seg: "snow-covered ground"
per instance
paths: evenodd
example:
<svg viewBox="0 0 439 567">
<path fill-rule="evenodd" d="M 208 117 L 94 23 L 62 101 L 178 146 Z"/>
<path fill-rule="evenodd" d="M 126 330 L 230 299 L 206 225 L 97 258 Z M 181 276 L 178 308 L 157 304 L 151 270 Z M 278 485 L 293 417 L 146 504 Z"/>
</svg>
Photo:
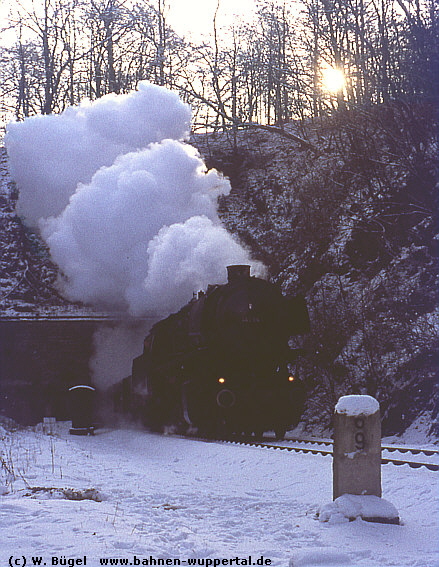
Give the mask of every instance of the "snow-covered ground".
<svg viewBox="0 0 439 567">
<path fill-rule="evenodd" d="M 81 565 L 95 566 L 106 563 L 99 560 L 122 558 L 129 564 L 175 564 L 190 565 L 192 560 L 205 565 L 254 565 L 295 566 L 329 565 L 434 567 L 439 564 L 438 472 L 390 465 L 383 466 L 383 497 L 394 505 L 400 513 L 401 525 L 370 523 L 362 520 L 322 522 L 316 516 L 319 507 L 332 501 L 332 457 L 306 455 L 217 443 L 206 443 L 169 436 L 159 436 L 136 430 L 99 430 L 94 437 L 70 437 L 67 424 L 57 424 L 54 435 L 29 430 L 10 433 L 0 429 L 2 464 L 0 507 L 0 567 L 38 564 Z"/>
</svg>

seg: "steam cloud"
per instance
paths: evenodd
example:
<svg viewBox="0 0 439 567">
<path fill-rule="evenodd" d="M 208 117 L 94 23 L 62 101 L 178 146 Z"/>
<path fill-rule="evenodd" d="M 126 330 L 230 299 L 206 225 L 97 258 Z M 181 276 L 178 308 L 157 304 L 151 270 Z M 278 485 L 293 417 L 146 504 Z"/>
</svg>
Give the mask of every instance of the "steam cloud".
<svg viewBox="0 0 439 567">
<path fill-rule="evenodd" d="M 108 326 L 105 324 L 95 331 L 93 338 L 94 353 L 89 362 L 89 367 L 93 376 L 93 381 L 94 385 L 104 387 L 117 382 L 131 373 L 132 360 L 142 352 L 142 347 L 143 339 L 148 332 L 149 323 L 139 320 L 131 320 L 129 321 L 122 321 L 115 325 Z"/>
<path fill-rule="evenodd" d="M 99 167 L 112 165 L 117 156 L 146 147 L 153 142 L 159 142 L 164 139 L 186 139 L 190 129 L 191 111 L 188 105 L 182 103 L 176 94 L 146 82 L 141 82 L 138 91 L 125 95 L 109 94 L 93 102 L 85 101 L 77 106 L 69 108 L 60 115 L 34 116 L 17 123 L 9 123 L 5 140 L 9 158 L 10 171 L 20 190 L 18 210 L 29 225 L 36 226 L 40 218 L 59 215 L 67 205 L 70 197 L 75 191 L 79 183 L 89 183 Z"/>
<path fill-rule="evenodd" d="M 182 141 L 188 136 L 191 116 L 190 108 L 168 90 L 143 82 L 137 91 L 126 95 L 108 95 L 94 102 L 84 102 L 58 115 L 33 117 L 8 126 L 6 141 L 12 175 L 20 190 L 18 209 L 29 225 L 38 226 L 62 274 L 58 284 L 66 297 L 103 307 L 123 310 L 136 317 L 152 312 L 163 315 L 177 309 L 190 298 L 193 291 L 206 287 L 208 283 L 224 283 L 226 264 L 252 263 L 254 273 L 262 273 L 262 265 L 250 261 L 246 252 L 221 225 L 216 208 L 217 196 L 229 194 L 230 183 L 214 170 L 208 171 L 196 150 Z"/>
</svg>

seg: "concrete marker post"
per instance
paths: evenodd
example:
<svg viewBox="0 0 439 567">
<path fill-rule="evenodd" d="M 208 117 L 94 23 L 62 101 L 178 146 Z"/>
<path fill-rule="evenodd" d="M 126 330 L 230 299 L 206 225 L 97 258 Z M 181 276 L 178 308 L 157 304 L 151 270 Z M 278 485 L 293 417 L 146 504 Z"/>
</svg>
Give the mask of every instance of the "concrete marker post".
<svg viewBox="0 0 439 567">
<path fill-rule="evenodd" d="M 335 407 L 334 424 L 333 469 L 333 500 L 340 505 L 346 504 L 346 500 L 360 507 L 359 516 L 366 521 L 399 524 L 399 514 L 392 504 L 382 499 L 381 474 L 381 426 L 379 404 L 375 398 L 365 395 L 350 395 L 341 397 Z"/>
<path fill-rule="evenodd" d="M 381 427 L 379 405 L 376 399 L 370 396 L 359 396 L 344 396 L 340 398 L 335 408 L 334 425 L 333 470 L 333 500 L 346 493 L 357 495 L 373 495 L 381 497 Z"/>
</svg>

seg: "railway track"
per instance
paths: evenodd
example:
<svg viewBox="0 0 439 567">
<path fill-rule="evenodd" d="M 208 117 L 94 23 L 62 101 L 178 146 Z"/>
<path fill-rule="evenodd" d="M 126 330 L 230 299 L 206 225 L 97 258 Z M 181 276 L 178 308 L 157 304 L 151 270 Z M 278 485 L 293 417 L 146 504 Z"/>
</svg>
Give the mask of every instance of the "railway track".
<svg viewBox="0 0 439 567">
<path fill-rule="evenodd" d="M 416 447 L 412 447 L 391 445 L 382 444 L 382 451 L 387 451 L 391 453 L 396 452 L 404 454 L 409 453 L 415 455 L 424 455 L 429 457 L 439 455 L 439 449 L 424 449 Z M 290 437 L 282 441 L 284 443 L 302 443 L 314 445 L 323 445 L 329 447 L 333 446 L 333 439 L 303 439 Z"/>
<path fill-rule="evenodd" d="M 406 465 L 415 469 L 424 467 L 431 471 L 439 471 L 439 466 L 437 457 L 439 454 L 438 450 L 383 445 L 381 464 Z M 315 455 L 332 456 L 333 453 L 332 448 L 333 444 L 332 440 L 312 439 L 303 440 L 301 439 L 287 439 L 281 442 L 270 442 L 247 439 L 232 439 L 234 440 L 223 441 L 233 444 L 251 446 L 275 450 L 280 450 L 292 452 L 310 453 Z M 417 460 L 401 458 L 392 458 L 387 456 L 387 453 L 396 453 L 404 454 L 409 453 L 415 456 L 420 455 L 424 457 L 436 457 L 436 461 Z"/>
</svg>

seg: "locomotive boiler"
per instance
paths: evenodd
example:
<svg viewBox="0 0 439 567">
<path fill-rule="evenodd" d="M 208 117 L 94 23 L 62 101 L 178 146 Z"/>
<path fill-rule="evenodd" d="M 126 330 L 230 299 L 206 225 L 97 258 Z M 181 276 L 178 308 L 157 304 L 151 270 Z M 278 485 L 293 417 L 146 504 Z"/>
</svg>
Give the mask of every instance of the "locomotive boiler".
<svg viewBox="0 0 439 567">
<path fill-rule="evenodd" d="M 116 393 L 119 409 L 129 413 L 151 428 L 159 430 L 168 425 L 176 426 L 179 430 L 192 426 L 202 435 L 259 434 L 272 429 L 278 437 L 283 437 L 287 429 L 297 423 L 303 410 L 304 398 L 304 385 L 291 373 L 291 366 L 298 353 L 289 347 L 289 338 L 307 332 L 309 327 L 308 311 L 303 297 L 285 298 L 278 286 L 250 275 L 250 265 L 234 265 L 228 267 L 228 283 L 209 287 L 205 292 L 201 292 L 178 312 L 155 324 L 145 339 L 143 353 L 133 361 L 133 374 L 119 385 Z"/>
</svg>

